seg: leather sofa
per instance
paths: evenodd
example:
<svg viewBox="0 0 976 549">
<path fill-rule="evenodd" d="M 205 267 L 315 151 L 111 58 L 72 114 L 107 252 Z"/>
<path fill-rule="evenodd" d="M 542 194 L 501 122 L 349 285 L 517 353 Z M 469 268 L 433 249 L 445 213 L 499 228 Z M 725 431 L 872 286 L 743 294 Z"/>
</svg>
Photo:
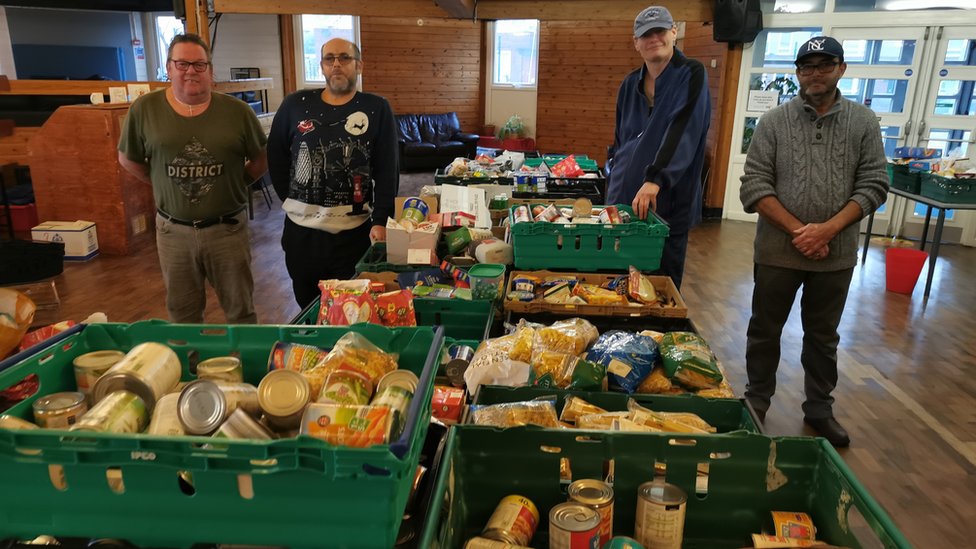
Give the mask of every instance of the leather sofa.
<svg viewBox="0 0 976 549">
<path fill-rule="evenodd" d="M 475 158 L 479 136 L 462 132 L 456 112 L 439 114 L 396 114 L 398 136 L 400 169 L 404 171 L 441 168 L 445 167 L 458 157 Z"/>
</svg>

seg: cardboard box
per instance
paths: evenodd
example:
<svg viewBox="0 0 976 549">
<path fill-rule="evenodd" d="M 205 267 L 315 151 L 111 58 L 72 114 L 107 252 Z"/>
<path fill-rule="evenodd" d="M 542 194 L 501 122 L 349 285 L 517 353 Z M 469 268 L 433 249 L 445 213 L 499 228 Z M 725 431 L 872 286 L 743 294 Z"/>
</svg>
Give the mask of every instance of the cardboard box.
<svg viewBox="0 0 976 549">
<path fill-rule="evenodd" d="M 98 245 L 95 223 L 88 221 L 79 220 L 74 222 L 56 221 L 50 221 L 39 224 L 31 229 L 32 239 L 36 240 L 54 242 L 63 242 L 65 246 L 65 260 L 88 260 L 98 255 Z"/>
<path fill-rule="evenodd" d="M 398 265 L 408 265 L 412 249 L 416 257 L 422 255 L 427 258 L 436 257 L 436 250 L 441 234 L 441 228 L 439 224 L 430 224 L 429 229 L 425 230 L 421 227 L 409 232 L 393 220 L 388 220 L 386 238 L 387 262 Z M 422 251 L 419 255 L 416 250 Z M 432 264 L 425 261 L 423 264 Z"/>
<path fill-rule="evenodd" d="M 941 157 L 941 150 L 937 149 L 916 147 L 897 147 L 894 151 L 894 158 L 911 159 L 924 159 L 937 158 Z"/>
<path fill-rule="evenodd" d="M 911 172 L 936 172 L 940 171 L 941 162 L 941 158 L 934 158 L 936 159 L 915 160 L 908 163 L 910 173 Z"/>
<path fill-rule="evenodd" d="M 428 219 L 431 220 L 438 220 L 432 217 L 439 213 L 439 198 L 435 195 L 426 195 L 419 197 L 429 206 Z M 395 208 L 394 219 L 399 220 L 402 214 L 404 202 L 411 197 L 395 197 Z"/>
</svg>

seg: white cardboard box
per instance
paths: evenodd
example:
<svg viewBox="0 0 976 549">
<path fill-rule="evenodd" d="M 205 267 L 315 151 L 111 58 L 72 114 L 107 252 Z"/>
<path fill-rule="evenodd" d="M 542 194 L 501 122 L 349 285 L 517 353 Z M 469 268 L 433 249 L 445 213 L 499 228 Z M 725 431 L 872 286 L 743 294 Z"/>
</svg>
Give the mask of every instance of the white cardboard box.
<svg viewBox="0 0 976 549">
<path fill-rule="evenodd" d="M 88 221 L 79 220 L 74 222 L 56 221 L 47 221 L 32 228 L 32 239 L 37 240 L 55 242 L 63 242 L 65 246 L 65 260 L 86 260 L 90 259 L 98 254 L 98 246 L 95 223 Z"/>
</svg>

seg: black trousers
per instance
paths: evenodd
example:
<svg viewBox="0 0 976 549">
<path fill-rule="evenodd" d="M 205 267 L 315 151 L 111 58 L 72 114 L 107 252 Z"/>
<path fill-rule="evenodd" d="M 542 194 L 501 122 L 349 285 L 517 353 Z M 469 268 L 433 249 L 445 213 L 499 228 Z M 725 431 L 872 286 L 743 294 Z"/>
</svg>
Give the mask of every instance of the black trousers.
<svg viewBox="0 0 976 549">
<path fill-rule="evenodd" d="M 292 281 L 295 298 L 299 306 L 304 308 L 321 295 L 318 286 L 319 280 L 336 279 L 344 280 L 352 278 L 356 275 L 355 265 L 363 256 L 370 246 L 369 232 L 372 226 L 367 221 L 359 227 L 336 234 L 304 227 L 296 224 L 286 217 L 281 242 L 285 255 L 286 266 Z"/>
<path fill-rule="evenodd" d="M 666 240 L 662 255 L 661 266 L 655 273 L 671 277 L 676 288 L 680 289 L 681 285 L 688 242 L 688 232 L 687 231 L 677 234 L 671 234 Z"/>
<path fill-rule="evenodd" d="M 803 288 L 800 304 L 800 312 L 803 334 L 800 358 L 804 373 L 806 399 L 802 406 L 805 416 L 812 419 L 831 417 L 834 398 L 830 395 L 838 382 L 837 349 L 840 338 L 837 331 L 846 302 L 853 268 L 829 272 L 815 272 L 782 268 L 756 264 L 754 270 L 755 283 L 751 316 L 747 333 L 746 360 L 748 380 L 745 396 L 757 411 L 767 411 L 776 387 L 776 374 L 780 361 L 782 331 L 792 309 L 797 291 Z"/>
</svg>

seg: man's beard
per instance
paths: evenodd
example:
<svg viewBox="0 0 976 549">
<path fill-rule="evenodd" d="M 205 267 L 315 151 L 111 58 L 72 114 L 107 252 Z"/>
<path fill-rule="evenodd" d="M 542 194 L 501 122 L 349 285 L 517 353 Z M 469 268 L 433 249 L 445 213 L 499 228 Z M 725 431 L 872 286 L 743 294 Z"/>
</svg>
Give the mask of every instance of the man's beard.
<svg viewBox="0 0 976 549">
<path fill-rule="evenodd" d="M 355 90 L 357 86 L 358 77 L 349 78 L 341 77 L 338 78 L 332 77 L 327 79 L 327 86 L 333 93 L 340 94 L 346 94 Z M 341 81 L 344 80 L 344 85 L 340 85 L 339 81 Z"/>
</svg>

